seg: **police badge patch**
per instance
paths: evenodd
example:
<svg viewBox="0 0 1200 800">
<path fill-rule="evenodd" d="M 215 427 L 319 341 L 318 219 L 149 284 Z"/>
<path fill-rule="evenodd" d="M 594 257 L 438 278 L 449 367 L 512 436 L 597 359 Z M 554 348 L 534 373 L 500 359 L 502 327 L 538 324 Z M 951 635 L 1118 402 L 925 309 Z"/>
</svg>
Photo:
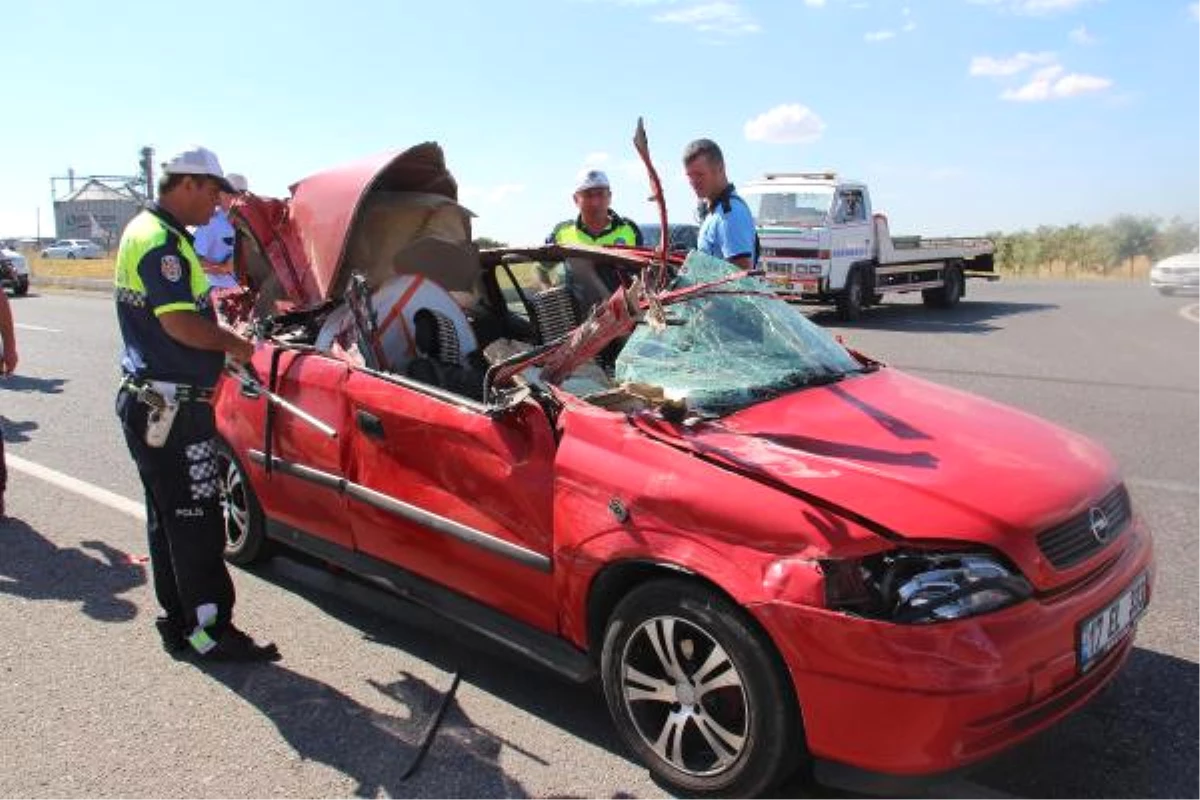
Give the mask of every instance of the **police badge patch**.
<svg viewBox="0 0 1200 800">
<path fill-rule="evenodd" d="M 178 257 L 174 255 L 166 255 L 161 258 L 160 267 L 163 277 L 169 281 L 174 282 L 178 282 L 182 276 L 182 267 Z"/>
</svg>

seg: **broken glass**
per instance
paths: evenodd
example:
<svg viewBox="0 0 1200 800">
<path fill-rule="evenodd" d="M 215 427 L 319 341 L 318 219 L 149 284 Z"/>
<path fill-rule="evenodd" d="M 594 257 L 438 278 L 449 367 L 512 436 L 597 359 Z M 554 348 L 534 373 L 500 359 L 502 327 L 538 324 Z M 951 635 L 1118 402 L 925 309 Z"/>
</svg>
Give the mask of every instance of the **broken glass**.
<svg viewBox="0 0 1200 800">
<path fill-rule="evenodd" d="M 826 332 L 808 320 L 798 309 L 782 300 L 759 278 L 745 276 L 727 281 L 738 269 L 727 262 L 693 250 L 688 256 L 670 290 L 702 287 L 696 295 L 665 306 L 667 327 L 659 329 L 643 320 L 630 337 L 616 360 L 615 377 L 617 381 L 661 387 L 666 398 L 685 401 L 692 411 L 707 415 L 722 415 L 793 390 L 830 383 L 864 371 L 864 367 Z"/>
</svg>

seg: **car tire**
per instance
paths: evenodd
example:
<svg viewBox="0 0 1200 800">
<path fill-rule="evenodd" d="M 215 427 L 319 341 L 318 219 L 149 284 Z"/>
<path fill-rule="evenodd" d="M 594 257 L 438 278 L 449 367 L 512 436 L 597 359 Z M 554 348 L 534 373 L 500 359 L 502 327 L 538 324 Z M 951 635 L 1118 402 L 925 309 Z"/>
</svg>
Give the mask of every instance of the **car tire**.
<svg viewBox="0 0 1200 800">
<path fill-rule="evenodd" d="M 272 553 L 271 543 L 266 536 L 265 517 L 244 469 L 228 445 L 221 443 L 218 447 L 217 461 L 222 513 L 225 536 L 224 556 L 227 561 L 242 567 L 266 560 Z"/>
<path fill-rule="evenodd" d="M 692 796 L 748 797 L 766 792 L 791 774 L 806 755 L 799 712 L 790 680 L 775 647 L 746 613 L 719 593 L 691 581 L 668 579 L 644 584 L 630 593 L 615 608 L 607 624 L 601 660 L 603 688 L 614 723 L 626 744 L 648 768 L 655 780 L 677 794 Z"/>
<path fill-rule="evenodd" d="M 850 322 L 858 320 L 861 315 L 864 303 L 864 294 L 863 277 L 861 269 L 853 268 L 848 275 L 845 287 L 836 297 L 837 315 L 840 320 Z"/>
<path fill-rule="evenodd" d="M 1175 292 L 1173 287 L 1165 287 L 1165 286 L 1158 289 L 1159 293 L 1164 296 L 1173 296 Z"/>
<path fill-rule="evenodd" d="M 76 256 L 73 252 L 69 252 L 66 254 L 66 258 L 70 260 L 75 260 Z"/>
<path fill-rule="evenodd" d="M 943 286 L 932 289 L 922 290 L 922 299 L 926 306 L 940 308 L 954 308 L 964 294 L 964 280 L 961 268 L 956 264 L 951 264 L 945 268 Z"/>
<path fill-rule="evenodd" d="M 14 289 L 14 296 L 24 296 L 28 294 L 29 288 L 29 279 L 27 277 L 17 280 Z"/>
</svg>

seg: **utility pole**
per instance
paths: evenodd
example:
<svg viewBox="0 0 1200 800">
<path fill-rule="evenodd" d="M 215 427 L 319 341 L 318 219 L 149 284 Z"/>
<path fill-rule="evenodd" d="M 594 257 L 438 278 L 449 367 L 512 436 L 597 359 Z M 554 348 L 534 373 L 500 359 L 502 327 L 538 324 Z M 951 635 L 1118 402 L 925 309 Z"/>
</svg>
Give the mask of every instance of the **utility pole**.
<svg viewBox="0 0 1200 800">
<path fill-rule="evenodd" d="M 41 241 L 40 232 L 40 207 L 35 207 L 35 219 L 36 241 L 35 246 L 40 248 L 40 239 Z"/>
<path fill-rule="evenodd" d="M 140 150 L 141 158 L 140 163 L 145 183 L 146 193 L 146 198 L 149 202 L 154 200 L 153 165 L 153 159 L 154 149 L 149 146 L 145 146 Z"/>
</svg>

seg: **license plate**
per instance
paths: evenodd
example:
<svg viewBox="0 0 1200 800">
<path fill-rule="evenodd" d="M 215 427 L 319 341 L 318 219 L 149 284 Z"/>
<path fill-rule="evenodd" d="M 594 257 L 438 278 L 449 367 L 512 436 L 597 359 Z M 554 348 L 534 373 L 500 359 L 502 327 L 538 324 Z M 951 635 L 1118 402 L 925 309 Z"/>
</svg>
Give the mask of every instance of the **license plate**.
<svg viewBox="0 0 1200 800">
<path fill-rule="evenodd" d="M 1143 574 L 1134 580 L 1132 584 L 1102 610 L 1084 620 L 1079 627 L 1079 643 L 1078 660 L 1080 672 L 1085 672 L 1127 635 L 1145 610 L 1147 602 L 1147 576 Z"/>
</svg>

